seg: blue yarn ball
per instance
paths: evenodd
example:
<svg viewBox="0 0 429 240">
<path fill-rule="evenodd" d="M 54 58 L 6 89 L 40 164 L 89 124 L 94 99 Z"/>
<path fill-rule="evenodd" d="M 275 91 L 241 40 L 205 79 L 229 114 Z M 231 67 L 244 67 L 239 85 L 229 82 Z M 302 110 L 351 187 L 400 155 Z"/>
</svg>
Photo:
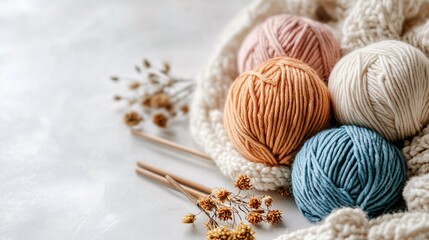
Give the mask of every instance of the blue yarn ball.
<svg viewBox="0 0 429 240">
<path fill-rule="evenodd" d="M 312 222 L 320 221 L 335 209 L 343 207 L 359 207 L 371 217 L 375 217 L 391 210 L 400 199 L 403 186 L 406 180 L 406 164 L 399 150 L 377 133 L 365 128 L 350 125 L 323 131 L 308 140 L 297 154 L 292 167 L 292 190 L 298 207 L 306 218 Z"/>
</svg>

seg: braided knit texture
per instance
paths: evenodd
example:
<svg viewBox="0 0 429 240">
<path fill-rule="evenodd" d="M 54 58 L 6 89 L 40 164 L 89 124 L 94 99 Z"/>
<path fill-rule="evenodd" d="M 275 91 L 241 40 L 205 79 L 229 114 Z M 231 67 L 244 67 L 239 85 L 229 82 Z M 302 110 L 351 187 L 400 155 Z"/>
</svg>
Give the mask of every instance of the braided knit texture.
<svg viewBox="0 0 429 240">
<path fill-rule="evenodd" d="M 390 239 L 412 240 L 419 239 L 429 239 L 429 212 L 425 211 L 404 212 L 392 214 L 387 214 L 371 220 L 368 220 L 363 211 L 359 209 L 343 208 L 333 212 L 320 224 L 309 228 L 286 234 L 275 239 L 278 240 L 309 240 L 332 239 L 362 240 L 371 239 L 377 240 Z"/>
<path fill-rule="evenodd" d="M 416 136 L 409 140 L 404 140 L 404 146 L 402 150 L 403 155 L 407 162 L 408 176 L 410 177 L 422 175 L 429 173 L 429 124 Z"/>
<path fill-rule="evenodd" d="M 405 187 L 403 193 L 407 206 L 410 211 L 417 210 L 422 210 L 429 211 L 429 124 L 416 136 L 409 140 L 405 140 L 402 152 L 407 162 L 408 175 L 410 178 Z"/>
<path fill-rule="evenodd" d="M 271 16 L 282 14 L 290 14 L 307 17 L 318 21 L 322 21 L 332 28 L 333 33 L 340 45 L 343 54 L 370 43 L 385 39 L 401 39 L 417 47 L 429 57 L 428 39 L 424 33 L 429 31 L 429 24 L 426 16 L 427 12 L 420 10 L 427 4 L 427 0 L 360 0 L 356 1 L 338 0 L 319 1 L 315 0 L 257 0 L 246 8 L 242 10 L 225 30 L 218 41 L 218 45 L 210 61 L 197 78 L 197 87 L 191 108 L 190 118 L 191 132 L 196 142 L 200 144 L 206 153 L 212 157 L 223 174 L 233 179 L 240 174 L 245 174 L 249 176 L 255 188 L 259 190 L 273 190 L 279 187 L 290 187 L 290 167 L 280 166 L 269 167 L 263 164 L 249 161 L 235 150 L 228 138 L 223 123 L 223 111 L 228 90 L 235 78 L 239 75 L 237 61 L 238 52 L 245 38 L 253 28 Z"/>
</svg>

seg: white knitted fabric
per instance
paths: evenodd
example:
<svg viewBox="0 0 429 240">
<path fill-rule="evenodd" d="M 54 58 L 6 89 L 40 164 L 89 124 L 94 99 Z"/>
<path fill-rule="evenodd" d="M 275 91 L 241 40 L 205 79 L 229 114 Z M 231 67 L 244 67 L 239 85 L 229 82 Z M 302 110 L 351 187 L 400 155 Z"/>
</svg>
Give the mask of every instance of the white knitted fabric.
<svg viewBox="0 0 429 240">
<path fill-rule="evenodd" d="M 406 201 L 409 210 L 420 210 L 429 211 L 429 125 L 418 134 L 410 140 L 405 140 L 402 152 L 407 162 L 408 176 L 411 177 L 404 188 L 403 195 Z"/>
<path fill-rule="evenodd" d="M 270 16 L 286 13 L 308 17 L 317 20 L 322 20 L 331 27 L 344 53 L 373 42 L 383 39 L 403 39 L 424 51 L 429 56 L 428 38 L 429 26 L 427 19 L 428 12 L 420 10 L 425 7 L 429 0 L 362 0 L 358 1 L 338 0 L 258 0 L 240 12 L 237 16 L 225 30 L 220 39 L 214 55 L 197 79 L 197 87 L 192 104 L 190 117 L 191 127 L 191 132 L 196 142 L 202 146 L 205 152 L 212 157 L 223 174 L 234 180 L 239 174 L 245 174 L 249 176 L 255 188 L 259 190 L 273 190 L 279 187 L 290 187 L 290 171 L 289 167 L 279 166 L 271 167 L 249 161 L 236 151 L 228 138 L 223 125 L 223 112 L 226 95 L 231 84 L 238 75 L 237 64 L 237 54 L 243 40 L 254 27 Z"/>
<path fill-rule="evenodd" d="M 424 175 L 412 177 L 407 183 L 404 189 L 403 194 L 405 200 L 407 205 L 408 210 L 412 211 L 415 210 L 420 210 L 429 211 L 429 174 Z"/>
<path fill-rule="evenodd" d="M 368 220 L 363 211 L 359 209 L 345 208 L 337 210 L 332 213 L 321 223 L 315 226 L 280 236 L 275 240 L 325 240 L 335 239 L 364 240 L 368 239 L 375 240 L 389 239 L 402 240 L 429 239 L 429 212 L 423 211 L 406 212 L 391 214 L 386 214 L 378 218 Z"/>
<path fill-rule="evenodd" d="M 298 231 L 283 235 L 275 239 L 277 240 L 284 240 L 288 239 L 301 240 L 312 240 L 335 239 L 365 239 L 368 233 L 368 221 L 364 212 L 360 209 L 344 208 L 345 209 L 340 209 L 333 212 L 320 224 L 306 229 L 298 230 Z"/>
<path fill-rule="evenodd" d="M 429 173 L 429 126 L 425 127 L 419 134 L 411 139 L 404 142 L 404 146 L 402 150 L 403 155 L 407 162 L 407 171 L 409 177 L 422 175 Z M 427 35 L 427 36 L 429 40 L 429 35 Z"/>
</svg>

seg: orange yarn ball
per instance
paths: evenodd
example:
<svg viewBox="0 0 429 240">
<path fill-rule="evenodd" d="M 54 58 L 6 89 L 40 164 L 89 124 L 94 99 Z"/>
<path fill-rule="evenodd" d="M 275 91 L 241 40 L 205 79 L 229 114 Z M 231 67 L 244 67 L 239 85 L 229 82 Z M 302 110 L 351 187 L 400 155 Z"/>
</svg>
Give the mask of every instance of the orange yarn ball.
<svg viewBox="0 0 429 240">
<path fill-rule="evenodd" d="M 224 125 L 229 138 L 236 150 L 252 162 L 263 163 L 270 166 L 282 164 L 290 165 L 295 154 L 306 139 L 310 137 L 326 127 L 330 119 L 331 114 L 329 93 L 326 84 L 320 79 L 315 71 L 305 63 L 295 59 L 284 57 L 279 57 L 267 61 L 252 71 L 246 72 L 239 76 L 231 85 L 226 101 L 224 113 Z"/>
</svg>

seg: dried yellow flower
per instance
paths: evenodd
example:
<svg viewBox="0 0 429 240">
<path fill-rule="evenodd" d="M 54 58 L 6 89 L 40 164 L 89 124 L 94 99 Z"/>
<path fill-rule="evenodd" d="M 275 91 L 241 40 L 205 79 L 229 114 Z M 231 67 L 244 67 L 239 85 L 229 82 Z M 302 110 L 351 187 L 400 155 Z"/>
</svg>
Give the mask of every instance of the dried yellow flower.
<svg viewBox="0 0 429 240">
<path fill-rule="evenodd" d="M 285 197 L 290 196 L 290 192 L 289 188 L 281 187 L 277 189 L 277 191 L 280 195 L 285 196 Z"/>
<path fill-rule="evenodd" d="M 138 82 L 132 82 L 129 87 L 131 90 L 134 90 L 140 87 L 140 83 Z"/>
<path fill-rule="evenodd" d="M 206 231 L 212 230 L 217 227 L 218 227 L 217 223 L 211 218 L 203 224 L 205 224 Z"/>
<path fill-rule="evenodd" d="M 141 103 L 143 107 L 147 107 L 147 108 L 151 107 L 151 101 L 150 97 L 146 97 L 142 99 L 141 102 Z"/>
<path fill-rule="evenodd" d="M 176 114 L 174 111 L 174 107 L 171 103 L 170 105 L 166 105 L 164 108 L 172 114 L 176 115 L 174 114 Z"/>
<path fill-rule="evenodd" d="M 151 84 L 155 85 L 159 84 L 158 75 L 153 73 L 150 73 L 148 76 L 148 80 Z"/>
<path fill-rule="evenodd" d="M 150 97 L 150 106 L 156 108 L 167 108 L 171 107 L 171 104 L 169 95 L 164 93 L 158 93 L 160 94 L 156 94 Z"/>
<path fill-rule="evenodd" d="M 263 199 L 263 201 L 265 205 L 265 206 L 270 207 L 271 207 L 273 201 L 272 197 L 268 195 L 264 195 L 262 201 Z"/>
<path fill-rule="evenodd" d="M 223 221 L 227 221 L 231 219 L 232 219 L 232 213 L 233 215 L 232 209 L 228 207 L 222 206 L 223 207 L 219 207 L 216 212 L 218 218 Z"/>
<path fill-rule="evenodd" d="M 230 192 L 223 188 L 216 188 L 212 190 L 212 193 L 216 198 L 217 199 L 221 202 L 223 203 L 224 202 L 227 200 L 231 193 L 232 192 Z"/>
<path fill-rule="evenodd" d="M 266 221 L 269 223 L 274 224 L 278 224 L 281 220 L 282 216 L 281 215 L 281 211 L 279 210 L 269 210 L 267 213 L 266 217 Z"/>
<path fill-rule="evenodd" d="M 225 226 L 221 226 L 223 227 L 219 227 L 212 230 L 207 231 L 206 235 L 207 239 L 212 240 L 229 240 L 231 237 L 232 233 L 231 229 Z"/>
<path fill-rule="evenodd" d="M 167 121 L 169 121 L 181 113 L 185 115 L 189 112 L 189 108 L 186 103 L 195 88 L 195 84 L 192 79 L 176 78 L 170 75 L 171 67 L 168 62 L 163 62 L 161 67 L 154 68 L 152 63 L 147 59 L 142 59 L 142 62 L 134 65 L 134 70 L 138 73 L 138 77 L 124 77 L 123 80 L 120 76 L 114 75 L 109 77 L 112 81 L 116 81 L 128 80 L 123 84 L 128 84 L 129 95 L 123 94 L 114 96 L 115 101 L 123 101 L 127 102 L 129 106 L 139 104 L 144 108 L 137 111 L 142 117 L 152 119 L 156 125 L 163 128 L 167 126 Z M 130 120 L 127 115 L 126 124 L 130 126 L 134 126 L 144 119 L 137 118 L 130 116 Z M 163 114 L 154 115 L 162 109 Z"/>
<path fill-rule="evenodd" d="M 193 214 L 189 214 L 185 215 L 182 219 L 182 223 L 187 224 L 189 224 L 194 223 L 194 222 L 196 218 L 197 217 Z"/>
<path fill-rule="evenodd" d="M 249 203 L 248 202 L 249 207 L 253 209 L 257 209 L 261 206 L 261 202 L 259 198 L 255 197 L 251 197 L 253 198 L 250 198 Z"/>
<path fill-rule="evenodd" d="M 183 112 L 181 113 L 187 114 L 189 111 L 189 107 L 187 105 L 183 105 L 185 106 L 182 106 L 180 110 Z"/>
<path fill-rule="evenodd" d="M 165 63 L 164 61 L 163 66 L 162 72 L 166 74 L 168 74 L 170 70 L 170 64 L 166 62 Z"/>
<path fill-rule="evenodd" d="M 160 113 L 153 115 L 153 123 L 159 127 L 164 128 L 167 126 L 168 119 L 164 114 Z"/>
<path fill-rule="evenodd" d="M 200 197 L 197 201 L 197 204 L 202 208 L 207 211 L 212 211 L 216 206 L 215 201 L 209 196 L 202 196 L 204 197 Z"/>
<path fill-rule="evenodd" d="M 252 189 L 252 186 L 250 182 L 250 178 L 248 176 L 244 175 L 240 175 L 236 180 L 234 184 L 235 186 L 236 187 L 241 190 L 248 190 Z"/>
<path fill-rule="evenodd" d="M 131 105 L 135 104 L 137 100 L 133 98 L 134 99 L 129 99 L 128 102 L 129 105 Z"/>
<path fill-rule="evenodd" d="M 150 68 L 151 66 L 151 64 L 149 60 L 145 59 L 143 59 L 143 64 L 145 68 Z"/>
<path fill-rule="evenodd" d="M 255 233 L 251 227 L 242 223 L 240 223 L 236 228 L 232 235 L 232 240 L 253 240 L 255 239 L 254 235 Z"/>
<path fill-rule="evenodd" d="M 126 113 L 124 117 L 124 122 L 129 126 L 135 126 L 139 124 L 143 119 L 137 112 L 133 111 Z"/>
<path fill-rule="evenodd" d="M 246 220 L 253 225 L 257 225 L 259 223 L 263 221 L 263 217 L 261 213 L 253 211 L 249 212 L 246 216 Z"/>
</svg>

